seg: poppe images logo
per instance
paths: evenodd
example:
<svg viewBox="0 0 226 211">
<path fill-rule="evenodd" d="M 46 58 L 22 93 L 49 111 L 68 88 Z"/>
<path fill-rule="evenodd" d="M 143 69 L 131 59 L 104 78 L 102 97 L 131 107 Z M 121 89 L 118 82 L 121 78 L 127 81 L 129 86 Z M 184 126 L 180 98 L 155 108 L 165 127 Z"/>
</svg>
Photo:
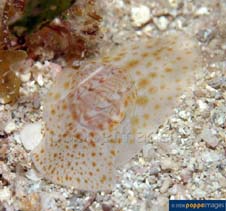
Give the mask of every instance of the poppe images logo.
<svg viewBox="0 0 226 211">
<path fill-rule="evenodd" d="M 226 200 L 170 200 L 169 203 L 169 211 L 185 211 L 183 210 L 190 211 L 198 210 L 203 211 L 226 211 Z"/>
</svg>

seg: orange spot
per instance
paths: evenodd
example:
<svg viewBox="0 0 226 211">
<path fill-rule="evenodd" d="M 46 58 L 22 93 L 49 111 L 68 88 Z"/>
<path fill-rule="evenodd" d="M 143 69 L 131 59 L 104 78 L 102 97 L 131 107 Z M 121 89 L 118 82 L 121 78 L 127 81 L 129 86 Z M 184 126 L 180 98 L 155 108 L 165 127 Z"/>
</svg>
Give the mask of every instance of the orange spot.
<svg viewBox="0 0 226 211">
<path fill-rule="evenodd" d="M 94 132 L 90 132 L 89 134 L 92 138 L 93 136 L 94 138 L 95 134 Z"/>
<path fill-rule="evenodd" d="M 139 123 L 139 118 L 137 117 L 132 117 L 131 122 L 133 125 L 138 125 Z"/>
<path fill-rule="evenodd" d="M 92 140 L 89 142 L 92 147 L 96 147 L 96 145 L 94 141 Z"/>
<path fill-rule="evenodd" d="M 98 129 L 103 129 L 103 125 L 101 124 L 99 124 L 97 125 Z"/>
<path fill-rule="evenodd" d="M 111 150 L 110 153 L 113 155 L 111 156 L 116 156 L 116 154 L 115 150 Z"/>
<path fill-rule="evenodd" d="M 167 67 L 164 69 L 166 70 L 164 71 L 168 73 L 173 71 L 173 69 L 171 68 Z"/>
<path fill-rule="evenodd" d="M 140 70 L 136 70 L 136 75 L 141 75 L 141 71 Z"/>
<path fill-rule="evenodd" d="M 100 181 L 102 182 L 100 183 L 104 183 L 106 180 L 106 176 L 104 175 L 102 176 Z"/>
<path fill-rule="evenodd" d="M 113 61 L 119 61 L 123 58 L 121 56 L 117 56 L 113 58 Z"/>
<path fill-rule="evenodd" d="M 67 133 L 65 133 L 61 136 L 63 136 L 63 138 L 67 137 Z"/>
<path fill-rule="evenodd" d="M 54 99 L 57 100 L 60 98 L 60 93 L 56 93 L 54 96 Z"/>
<path fill-rule="evenodd" d="M 145 52 L 140 55 L 145 58 L 145 57 L 149 56 L 149 53 L 147 52 Z"/>
<path fill-rule="evenodd" d="M 176 87 L 177 92 L 178 91 L 181 91 L 183 89 L 180 87 Z"/>
<path fill-rule="evenodd" d="M 54 174 L 55 170 L 55 169 L 56 168 L 52 169 L 50 173 L 53 174 Z"/>
<path fill-rule="evenodd" d="M 139 61 L 137 60 L 132 60 L 128 62 L 126 66 L 126 67 L 131 68 L 132 68 L 138 65 L 139 63 Z"/>
<path fill-rule="evenodd" d="M 157 73 L 155 72 L 151 72 L 151 74 L 150 72 L 148 76 L 152 78 L 156 78 L 157 77 Z"/>
<path fill-rule="evenodd" d="M 146 67 L 151 67 L 152 66 L 152 62 L 148 62 L 146 65 Z"/>
<path fill-rule="evenodd" d="M 43 150 L 42 148 L 40 152 L 43 154 L 44 152 L 44 148 Z"/>
<path fill-rule="evenodd" d="M 140 80 L 138 84 L 139 89 L 140 88 L 144 88 L 149 84 L 149 80 L 145 78 L 144 78 Z"/>
<path fill-rule="evenodd" d="M 95 154 L 97 153 L 93 152 L 91 153 L 92 157 L 95 157 L 97 155 Z"/>
<path fill-rule="evenodd" d="M 136 101 L 137 104 L 141 106 L 148 104 L 148 100 L 149 101 L 147 97 L 145 96 L 139 96 Z"/>
<path fill-rule="evenodd" d="M 57 114 L 56 113 L 55 109 L 51 109 L 51 114 L 53 115 Z"/>
<path fill-rule="evenodd" d="M 92 162 L 92 166 L 95 167 L 96 166 L 96 162 Z"/>
<path fill-rule="evenodd" d="M 157 103 L 154 107 L 155 111 L 156 110 L 160 109 L 160 105 L 158 104 Z"/>
<path fill-rule="evenodd" d="M 155 87 L 150 87 L 148 91 L 149 91 L 150 94 L 153 94 L 157 92 L 157 88 Z"/>
<path fill-rule="evenodd" d="M 81 140 L 81 134 L 79 133 L 78 132 L 75 136 L 75 138 Z"/>
<path fill-rule="evenodd" d="M 106 56 L 107 57 L 103 57 L 102 60 L 102 61 L 107 63 L 111 61 L 110 57 Z"/>
<path fill-rule="evenodd" d="M 63 110 L 66 110 L 67 109 L 67 105 L 64 103 L 62 106 Z"/>
<path fill-rule="evenodd" d="M 148 120 L 150 117 L 150 115 L 148 114 L 144 114 L 143 116 L 145 120 Z"/>
<path fill-rule="evenodd" d="M 64 88 L 67 89 L 69 88 L 69 82 L 65 82 L 64 84 Z"/>
</svg>

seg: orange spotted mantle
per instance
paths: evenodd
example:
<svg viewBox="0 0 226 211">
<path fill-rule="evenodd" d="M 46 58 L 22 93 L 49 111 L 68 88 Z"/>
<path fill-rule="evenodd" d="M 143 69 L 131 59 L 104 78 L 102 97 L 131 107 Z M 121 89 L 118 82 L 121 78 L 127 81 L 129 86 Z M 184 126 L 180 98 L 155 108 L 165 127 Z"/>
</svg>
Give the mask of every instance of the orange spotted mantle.
<svg viewBox="0 0 226 211">
<path fill-rule="evenodd" d="M 44 101 L 44 112 L 45 130 L 44 137 L 41 143 L 32 153 L 34 163 L 38 170 L 48 179 L 55 183 L 67 186 L 71 186 L 81 190 L 88 190 L 92 191 L 112 189 L 116 176 L 116 169 L 134 156 L 141 148 L 148 139 L 151 132 L 155 131 L 173 111 L 177 99 L 190 85 L 193 80 L 194 73 L 200 69 L 201 63 L 199 49 L 193 40 L 180 33 L 174 33 L 157 38 L 129 43 L 106 52 L 95 60 L 91 60 L 77 70 L 66 68 L 57 78 Z"/>
</svg>

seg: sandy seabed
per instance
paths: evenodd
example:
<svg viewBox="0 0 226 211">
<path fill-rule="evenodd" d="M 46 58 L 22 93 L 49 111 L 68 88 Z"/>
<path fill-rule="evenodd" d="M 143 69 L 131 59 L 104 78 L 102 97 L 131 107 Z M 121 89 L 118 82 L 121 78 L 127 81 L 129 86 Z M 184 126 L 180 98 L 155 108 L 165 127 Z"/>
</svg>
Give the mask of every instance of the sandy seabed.
<svg viewBox="0 0 226 211">
<path fill-rule="evenodd" d="M 45 94 L 51 83 L 46 70 L 48 64 L 38 66 L 39 70 L 23 76 L 23 83 L 21 88 L 22 96 L 15 105 L 0 105 L 0 127 L 1 131 L 0 140 L 0 210 L 42 211 L 86 211 L 157 211 L 168 210 L 168 199 L 226 199 L 226 193 L 226 77 L 226 18 L 226 0 L 217 0 L 213 1 L 205 0 L 194 1 L 180 0 L 112 0 L 107 2 L 99 0 L 103 11 L 103 18 L 102 29 L 105 43 L 110 42 L 118 44 L 144 36 L 150 37 L 157 36 L 172 30 L 182 31 L 191 36 L 199 42 L 203 57 L 203 71 L 197 74 L 195 84 L 191 87 L 191 91 L 181 97 L 180 102 L 174 113 L 159 129 L 145 145 L 142 152 L 119 170 L 120 179 L 111 193 L 95 193 L 81 192 L 52 184 L 42 178 L 35 169 L 30 158 L 30 152 L 21 140 L 21 133 L 27 132 L 22 129 L 31 123 L 36 131 L 39 126 L 32 124 L 41 122 L 41 97 Z"/>
</svg>

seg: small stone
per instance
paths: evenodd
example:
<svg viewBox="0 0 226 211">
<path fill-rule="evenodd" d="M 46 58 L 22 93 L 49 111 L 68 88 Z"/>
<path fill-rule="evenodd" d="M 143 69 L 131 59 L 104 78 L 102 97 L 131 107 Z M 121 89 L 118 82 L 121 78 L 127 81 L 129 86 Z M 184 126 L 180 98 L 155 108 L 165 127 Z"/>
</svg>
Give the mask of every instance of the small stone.
<svg viewBox="0 0 226 211">
<path fill-rule="evenodd" d="M 196 35 L 197 39 L 201 42 L 204 43 L 209 43 L 215 36 L 215 34 L 213 30 L 211 29 L 203 29 L 199 31 Z"/>
<path fill-rule="evenodd" d="M 212 131 L 208 128 L 204 128 L 201 133 L 200 136 L 200 138 L 204 140 L 206 143 L 208 147 L 212 148 L 216 148 L 219 142 L 219 141 L 215 135 L 213 135 Z"/>
<path fill-rule="evenodd" d="M 24 83 L 29 81 L 31 77 L 31 73 L 29 72 L 22 74 L 20 76 L 21 81 L 24 82 Z"/>
<path fill-rule="evenodd" d="M 226 77 L 219 77 L 221 78 L 216 78 L 212 80 L 208 83 L 209 85 L 210 86 L 215 89 L 224 88 L 226 88 Z"/>
<path fill-rule="evenodd" d="M 171 182 L 170 178 L 168 178 L 164 180 L 162 185 L 160 189 L 160 193 L 165 193 L 167 191 L 171 184 Z"/>
<path fill-rule="evenodd" d="M 155 168 L 151 168 L 149 172 L 149 175 L 156 175 L 160 172 L 160 168 L 154 167 Z"/>
<path fill-rule="evenodd" d="M 188 120 L 190 116 L 190 113 L 185 111 L 180 111 L 178 115 L 179 115 L 180 118 L 184 120 Z"/>
<path fill-rule="evenodd" d="M 2 188 L 4 189 L 0 189 L 0 202 L 2 202 L 6 201 L 6 202 L 10 200 L 11 196 L 11 192 L 9 188 L 7 187 Z"/>
<path fill-rule="evenodd" d="M 181 1 L 182 0 L 168 0 L 171 7 L 173 8 L 177 8 Z"/>
<path fill-rule="evenodd" d="M 112 211 L 113 210 L 111 205 L 106 204 L 102 204 L 102 210 L 105 211 Z"/>
<path fill-rule="evenodd" d="M 193 173 L 191 169 L 187 168 L 185 170 L 184 168 L 181 172 L 181 176 L 180 174 L 182 180 L 184 183 L 188 183 L 188 182 L 192 177 L 192 173 Z"/>
<path fill-rule="evenodd" d="M 221 158 L 222 160 L 222 155 L 216 152 L 212 151 L 206 151 L 208 152 L 203 152 L 201 155 L 201 157 L 203 161 L 208 163 L 211 162 L 215 162 L 220 160 Z"/>
<path fill-rule="evenodd" d="M 42 138 L 41 130 L 42 126 L 41 123 L 32 123 L 24 126 L 20 133 L 20 138 L 22 143 L 26 150 L 33 150 L 40 142 Z"/>
<path fill-rule="evenodd" d="M 186 199 L 185 192 L 185 187 L 183 185 L 179 184 L 175 184 L 169 189 L 169 193 L 173 195 L 175 195 L 175 199 L 182 200 L 182 199 Z"/>
<path fill-rule="evenodd" d="M 58 210 L 57 207 L 55 200 L 55 197 L 52 195 L 47 193 L 43 193 L 41 196 L 41 206 L 42 210 Z"/>
<path fill-rule="evenodd" d="M 211 112 L 211 118 L 214 123 L 218 126 L 225 127 L 226 125 L 226 108 L 225 106 L 222 106 L 218 107 Z"/>
<path fill-rule="evenodd" d="M 151 14 L 150 10 L 147 6 L 143 5 L 141 5 L 137 7 L 133 7 L 131 10 L 131 15 L 133 26 L 138 27 L 140 27 L 146 23 L 151 19 Z"/>
<path fill-rule="evenodd" d="M 4 130 L 7 134 L 9 134 L 13 132 L 14 130 L 15 132 L 16 126 L 14 122 L 9 122 L 6 126 Z"/>
<path fill-rule="evenodd" d="M 161 160 L 161 164 L 159 165 L 161 165 L 161 169 L 164 170 L 176 170 L 178 167 L 176 163 L 174 161 L 169 158 L 164 158 Z"/>
<path fill-rule="evenodd" d="M 163 31 L 167 29 L 169 23 L 168 19 L 164 16 L 162 16 L 158 18 L 154 18 L 153 21 L 159 30 Z"/>
<path fill-rule="evenodd" d="M 0 148 L 0 161 L 3 160 L 3 162 L 6 158 L 8 149 L 8 140 L 7 139 L 3 139 L 2 141 L 1 139 Z"/>
<path fill-rule="evenodd" d="M 44 82 L 42 74 L 39 72 L 40 73 L 33 74 L 33 76 L 36 82 L 37 82 L 39 86 L 43 86 L 44 84 Z"/>
<path fill-rule="evenodd" d="M 209 13 L 209 9 L 206 7 L 200 7 L 196 12 L 195 14 L 198 16 L 204 15 L 208 15 Z"/>
<path fill-rule="evenodd" d="M 208 108 L 209 108 L 207 103 L 206 103 L 201 100 L 197 100 L 197 102 L 199 109 L 200 112 L 204 112 L 208 110 Z"/>
</svg>

